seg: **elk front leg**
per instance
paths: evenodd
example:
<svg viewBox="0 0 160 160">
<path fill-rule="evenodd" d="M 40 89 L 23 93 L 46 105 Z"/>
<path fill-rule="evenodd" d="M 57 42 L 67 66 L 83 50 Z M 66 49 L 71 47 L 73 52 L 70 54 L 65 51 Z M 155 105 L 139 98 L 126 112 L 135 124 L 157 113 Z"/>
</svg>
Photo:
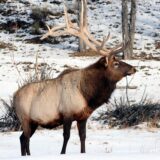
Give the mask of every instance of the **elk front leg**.
<svg viewBox="0 0 160 160">
<path fill-rule="evenodd" d="M 63 135 L 64 139 L 62 148 L 61 153 L 61 154 L 65 154 L 66 153 L 66 149 L 68 141 L 70 137 L 70 132 L 72 121 L 71 119 L 64 119 L 63 126 Z"/>
<path fill-rule="evenodd" d="M 85 146 L 86 132 L 86 124 L 87 120 L 83 120 L 81 121 L 77 121 L 77 125 L 79 133 L 80 140 L 81 144 L 81 153 L 85 153 Z"/>
</svg>

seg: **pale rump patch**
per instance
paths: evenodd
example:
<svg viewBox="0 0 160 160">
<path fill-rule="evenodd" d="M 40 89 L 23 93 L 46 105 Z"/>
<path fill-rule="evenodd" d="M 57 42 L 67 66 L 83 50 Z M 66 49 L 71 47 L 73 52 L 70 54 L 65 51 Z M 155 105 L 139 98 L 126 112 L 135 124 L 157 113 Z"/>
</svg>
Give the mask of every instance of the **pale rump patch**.
<svg viewBox="0 0 160 160">
<path fill-rule="evenodd" d="M 15 93 L 14 100 L 14 104 L 16 111 L 18 117 L 21 123 L 23 120 L 24 119 L 30 119 L 29 115 L 31 107 L 32 97 L 35 97 L 35 95 L 37 92 L 37 87 L 32 85 L 33 84 L 29 84 L 29 85 L 22 87 L 22 89 L 18 90 L 19 91 Z"/>
<path fill-rule="evenodd" d="M 58 93 L 60 93 L 60 89 L 59 85 L 55 84 L 58 83 L 55 81 L 51 84 L 53 85 L 49 84 L 45 86 L 44 86 L 43 90 L 32 100 L 30 112 L 30 116 L 32 120 L 40 123 L 41 124 L 46 124 L 52 121 L 53 122 L 60 118 L 58 108 L 59 103 L 60 99 L 58 96 Z"/>
</svg>

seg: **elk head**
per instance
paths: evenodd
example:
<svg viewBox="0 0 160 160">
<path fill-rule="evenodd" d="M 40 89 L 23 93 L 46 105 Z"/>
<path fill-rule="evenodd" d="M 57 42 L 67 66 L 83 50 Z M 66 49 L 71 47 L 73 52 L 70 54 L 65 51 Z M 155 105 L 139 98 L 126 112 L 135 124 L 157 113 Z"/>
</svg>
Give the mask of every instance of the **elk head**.
<svg viewBox="0 0 160 160">
<path fill-rule="evenodd" d="M 107 57 L 105 57 L 106 61 L 105 65 L 106 67 L 106 73 L 107 79 L 108 79 L 114 82 L 117 82 L 122 79 L 122 78 L 127 76 L 130 75 L 134 74 L 136 71 L 136 69 L 132 66 L 124 62 L 119 60 L 112 54 L 113 55 L 111 55 Z"/>
</svg>

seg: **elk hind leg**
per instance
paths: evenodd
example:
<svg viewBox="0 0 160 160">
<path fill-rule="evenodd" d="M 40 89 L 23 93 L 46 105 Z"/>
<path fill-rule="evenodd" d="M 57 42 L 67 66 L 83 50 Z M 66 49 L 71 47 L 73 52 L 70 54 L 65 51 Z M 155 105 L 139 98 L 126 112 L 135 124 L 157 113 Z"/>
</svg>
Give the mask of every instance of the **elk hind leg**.
<svg viewBox="0 0 160 160">
<path fill-rule="evenodd" d="M 21 150 L 21 154 L 22 156 L 29 155 L 30 155 L 30 147 L 29 149 L 30 138 L 34 133 L 37 128 L 38 125 L 33 123 L 27 123 L 24 125 L 22 125 L 23 131 L 22 135 L 20 137 Z"/>
<path fill-rule="evenodd" d="M 20 137 L 20 141 L 21 149 L 21 155 L 24 156 L 25 156 L 27 152 L 26 151 L 26 142 L 27 144 L 26 140 L 27 141 L 25 136 L 24 131 Z"/>
</svg>

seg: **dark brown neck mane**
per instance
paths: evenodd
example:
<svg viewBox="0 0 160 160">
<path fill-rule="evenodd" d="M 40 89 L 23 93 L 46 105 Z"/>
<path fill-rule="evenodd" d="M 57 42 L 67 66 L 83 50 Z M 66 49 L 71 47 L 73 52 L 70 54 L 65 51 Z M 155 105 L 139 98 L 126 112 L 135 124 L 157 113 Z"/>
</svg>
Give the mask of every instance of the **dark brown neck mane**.
<svg viewBox="0 0 160 160">
<path fill-rule="evenodd" d="M 106 102 L 107 103 L 111 95 L 115 88 L 116 84 L 108 79 L 109 75 L 106 75 L 107 70 L 105 66 L 105 57 L 103 57 L 100 59 L 95 63 L 82 70 L 83 76 L 81 80 L 81 88 L 80 88 L 83 95 L 87 101 L 88 102 L 88 106 L 92 108 L 93 109 L 95 109 L 101 105 Z"/>
</svg>

